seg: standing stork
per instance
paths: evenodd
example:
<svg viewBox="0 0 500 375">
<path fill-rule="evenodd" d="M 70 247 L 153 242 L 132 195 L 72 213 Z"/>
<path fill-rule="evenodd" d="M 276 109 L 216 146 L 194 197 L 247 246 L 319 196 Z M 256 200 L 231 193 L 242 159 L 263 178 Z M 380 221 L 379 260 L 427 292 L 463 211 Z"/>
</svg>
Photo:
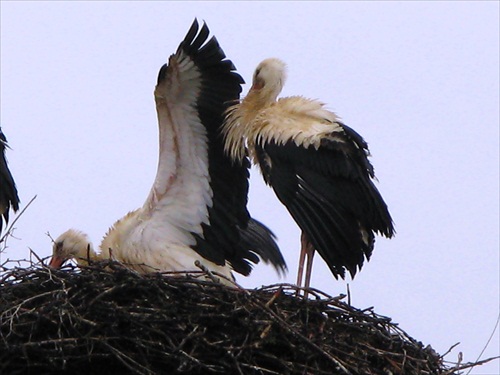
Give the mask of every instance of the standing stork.
<svg viewBox="0 0 500 375">
<path fill-rule="evenodd" d="M 177 50 L 160 70 L 154 94 L 159 126 L 159 160 L 156 178 L 144 205 L 116 222 L 110 229 L 100 244 L 101 254 L 91 256 L 115 259 L 140 272 L 165 271 L 200 271 L 195 265 L 196 260 L 209 270 L 217 272 L 232 280 L 232 270 L 247 276 L 251 270 L 251 263 L 257 263 L 260 258 L 273 264 L 278 271 L 286 271 L 285 263 L 270 231 L 262 224 L 251 218 L 246 208 L 250 162 L 247 160 L 236 166 L 224 152 L 224 143 L 221 132 L 225 111 L 231 103 L 238 100 L 243 80 L 235 71 L 233 63 L 225 58 L 225 54 L 214 37 L 208 39 L 209 30 L 205 23 L 200 29 L 196 19 Z M 59 267 L 69 257 L 80 257 L 91 246 L 85 235 L 77 231 L 71 230 L 64 233 L 55 241 L 50 266 Z"/>
<path fill-rule="evenodd" d="M 301 246 L 297 284 L 301 286 L 305 259 L 307 258 L 305 286 L 309 288 L 314 250 L 318 251 L 329 267 L 335 278 L 344 277 L 346 268 L 353 278 L 365 259 L 370 259 L 374 246 L 374 232 L 389 238 L 395 234 L 392 220 L 384 201 L 374 184 L 374 169 L 368 159 L 369 153 L 367 144 L 359 134 L 341 122 L 334 113 L 325 109 L 323 103 L 298 96 L 277 99 L 286 79 L 286 66 L 280 59 L 271 58 L 260 62 L 254 73 L 252 86 L 244 100 L 228 108 L 224 129 L 226 153 L 235 161 L 246 160 L 246 144 L 254 163 L 259 165 L 266 183 L 272 187 L 280 201 L 284 204 L 302 231 Z"/>
<path fill-rule="evenodd" d="M 11 173 L 8 167 L 5 153 L 5 149 L 8 148 L 7 140 L 0 127 L 0 215 L 4 218 L 0 218 L 0 234 L 3 227 L 3 220 L 7 226 L 9 219 L 9 212 L 12 207 L 13 212 L 17 212 L 19 208 L 19 199 L 17 189 Z"/>
</svg>

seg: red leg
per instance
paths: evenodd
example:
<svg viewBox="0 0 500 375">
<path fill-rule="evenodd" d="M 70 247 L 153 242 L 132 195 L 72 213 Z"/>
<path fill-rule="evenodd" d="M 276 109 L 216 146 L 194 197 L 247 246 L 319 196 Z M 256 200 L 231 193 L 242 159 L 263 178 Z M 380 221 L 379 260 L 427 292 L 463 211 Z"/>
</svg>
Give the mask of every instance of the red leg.
<svg viewBox="0 0 500 375">
<path fill-rule="evenodd" d="M 300 253 L 298 270 L 297 277 L 297 286 L 301 288 L 302 282 L 305 259 L 307 250 L 307 246 L 308 242 L 306 237 L 304 233 L 302 231 L 301 238 L 301 248 Z"/>
<path fill-rule="evenodd" d="M 307 241 L 306 249 L 305 249 L 307 260 L 306 266 L 305 283 L 304 287 L 309 289 L 310 285 L 310 281 L 312 272 L 313 259 L 315 252 L 315 250 L 311 243 Z"/>
</svg>

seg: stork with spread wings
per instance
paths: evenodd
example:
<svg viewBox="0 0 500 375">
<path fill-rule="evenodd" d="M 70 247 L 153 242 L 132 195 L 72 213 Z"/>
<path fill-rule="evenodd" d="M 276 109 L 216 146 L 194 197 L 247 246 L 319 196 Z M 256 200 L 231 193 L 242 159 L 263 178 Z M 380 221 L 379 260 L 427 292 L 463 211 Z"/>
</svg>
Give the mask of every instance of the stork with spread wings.
<svg viewBox="0 0 500 375">
<path fill-rule="evenodd" d="M 221 132 L 225 111 L 230 104 L 238 100 L 243 80 L 235 71 L 233 63 L 227 59 L 215 37 L 209 38 L 209 30 L 205 23 L 200 28 L 196 19 L 177 51 L 160 70 L 154 94 L 159 124 L 159 156 L 157 174 L 148 197 L 142 207 L 129 213 L 112 226 L 101 243 L 101 258 L 113 258 L 141 272 L 162 271 L 200 271 L 195 265 L 196 260 L 209 270 L 217 272 L 232 280 L 232 271 L 248 276 L 253 264 L 262 259 L 273 264 L 280 272 L 287 268 L 272 234 L 263 224 L 251 218 L 246 206 L 248 193 L 249 161 L 245 159 L 241 164 L 235 164 L 224 152 L 224 143 Z M 79 231 L 70 230 L 64 233 L 55 242 L 51 265 L 58 268 L 67 258 L 76 257 L 85 258 L 90 245 L 87 237 Z"/>
</svg>

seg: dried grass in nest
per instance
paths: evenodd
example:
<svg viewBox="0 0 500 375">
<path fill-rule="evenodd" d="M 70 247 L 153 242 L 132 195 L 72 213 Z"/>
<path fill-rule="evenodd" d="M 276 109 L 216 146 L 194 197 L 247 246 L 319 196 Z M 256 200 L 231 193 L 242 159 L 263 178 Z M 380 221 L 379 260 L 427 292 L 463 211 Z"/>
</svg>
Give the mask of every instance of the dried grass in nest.
<svg viewBox="0 0 500 375">
<path fill-rule="evenodd" d="M 361 374 L 458 374 L 459 366 L 447 368 L 441 356 L 410 337 L 388 318 L 375 314 L 372 309 L 360 310 L 315 290 L 311 290 L 309 300 L 296 296 L 297 289 L 289 285 L 276 285 L 254 290 L 232 288 L 193 277 L 168 277 L 163 274 L 139 275 L 113 263 L 107 262 L 108 272 L 101 263 L 75 270 L 72 265 L 56 271 L 43 266 L 5 269 L 0 278 L 0 374 L 56 374 L 60 373 L 85 374 Z"/>
</svg>

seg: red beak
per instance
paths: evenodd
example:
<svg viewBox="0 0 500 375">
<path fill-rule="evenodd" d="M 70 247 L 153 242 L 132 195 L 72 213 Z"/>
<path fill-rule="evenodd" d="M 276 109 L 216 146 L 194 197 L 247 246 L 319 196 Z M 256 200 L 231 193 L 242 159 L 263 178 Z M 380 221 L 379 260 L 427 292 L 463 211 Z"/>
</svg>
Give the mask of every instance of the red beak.
<svg viewBox="0 0 500 375">
<path fill-rule="evenodd" d="M 264 81 L 262 79 L 256 78 L 258 79 L 254 79 L 253 83 L 250 89 L 251 90 L 259 90 L 263 88 L 264 86 Z"/>
<path fill-rule="evenodd" d="M 49 267 L 57 269 L 61 267 L 65 261 L 66 260 L 62 258 L 57 256 L 53 256 L 50 261 L 49 263 Z"/>
</svg>

